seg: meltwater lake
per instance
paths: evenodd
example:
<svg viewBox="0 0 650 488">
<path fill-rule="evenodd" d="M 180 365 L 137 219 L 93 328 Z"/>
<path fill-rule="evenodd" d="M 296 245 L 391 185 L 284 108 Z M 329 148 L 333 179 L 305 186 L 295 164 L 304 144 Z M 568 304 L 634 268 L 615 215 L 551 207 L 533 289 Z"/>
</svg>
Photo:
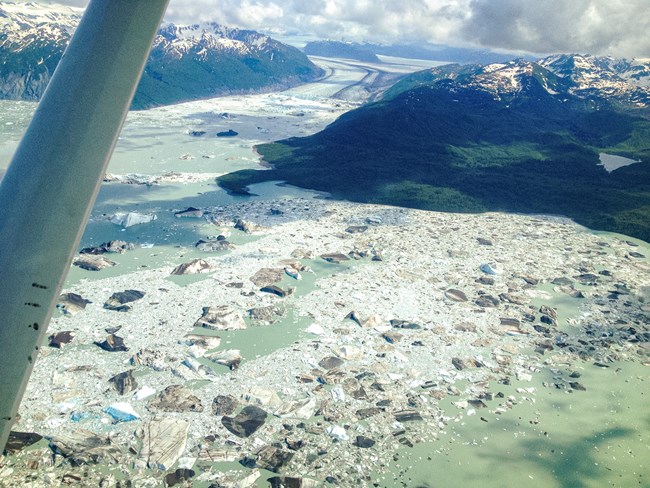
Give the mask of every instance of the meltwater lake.
<svg viewBox="0 0 650 488">
<path fill-rule="evenodd" d="M 317 58 L 329 74 L 323 81 L 277 93 L 219 98 L 130 113 L 109 168 L 110 181 L 103 183 L 80 247 L 96 246 L 117 239 L 135 244 L 134 250 L 109 256 L 118 265 L 95 272 L 72 266 L 65 287 L 96 298 L 129 286 L 147 288 L 147 311 L 132 322 L 122 316 L 117 320 L 127 343 L 139 344 L 146 333 L 155 344 L 167 333 L 150 325 L 175 321 L 193 304 L 199 311 L 209 291 L 229 287 L 223 302 L 238 305 L 254 298 L 231 292 L 251 268 L 266 266 L 272 256 L 282 257 L 312 240 L 349 243 L 355 237 L 342 222 L 373 227 L 368 221 L 387 226 L 361 242 L 373 251 L 386 243 L 387 284 L 373 281 L 376 271 L 370 257 L 337 263 L 306 254 L 298 259 L 305 270 L 300 281 L 285 275 L 276 285 L 283 290 L 296 287 L 283 317 L 271 326 L 259 326 L 247 317 L 245 330 L 200 332 L 221 338 L 222 346 L 240 351 L 242 373 L 197 358 L 218 377 L 184 379 L 165 373 L 196 392 L 212 381 L 229 383 L 222 390 L 240 394 L 266 374 L 282 400 L 289 401 L 292 389 L 272 367 L 279 364 L 288 371 L 303 365 L 299 381 L 310 385 L 312 398 L 326 398 L 312 416 L 292 423 L 276 442 L 295 446 L 300 431 L 310 433 L 305 445 L 316 453 L 289 467 L 303 478 L 319 480 L 314 486 L 446 487 L 450 486 L 579 488 L 650 486 L 650 415 L 647 406 L 650 389 L 650 355 L 642 336 L 619 348 L 609 363 L 600 363 L 580 341 L 615 339 L 610 325 L 585 336 L 584 323 L 602 324 L 610 312 L 633 325 L 650 307 L 650 245 L 637 239 L 532 219 L 508 224 L 508 216 L 442 216 L 411 233 L 409 225 L 425 218 L 403 209 L 376 208 L 380 219 L 367 207 L 327 207 L 327 195 L 271 182 L 249 188 L 255 196 L 231 196 L 215 184 L 215 176 L 240 169 L 262 169 L 254 145 L 288 137 L 314 133 L 363 101 L 362 83 L 375 70 L 399 73 L 421 69 L 422 64 L 389 58 L 380 66 Z M 51 438 L 80 428 L 128 440 L 141 425 L 112 423 L 103 412 L 105 386 L 98 387 L 96 400 L 84 399 L 81 385 L 103 384 L 109 375 L 100 368 L 74 380 L 69 370 L 79 367 L 77 355 L 89 355 L 114 316 L 98 305 L 87 323 L 56 313 L 53 331 L 74 324 L 84 345 L 42 354 L 19 429 L 32 429 Z M 508 251 L 519 260 L 499 262 L 499 269 L 516 269 L 507 277 L 496 276 L 505 291 L 521 274 L 519 269 L 536 270 L 523 247 L 549 237 L 561 250 L 534 248 L 546 270 L 583 266 L 602 281 L 612 269 L 617 279 L 594 285 L 585 277 L 572 284 L 531 281 L 519 289 L 529 300 L 526 305 L 513 302 L 497 312 L 477 312 L 444 296 L 445 291 L 476 288 L 473 271 L 488 251 L 463 244 L 491 227 L 492 217 L 514 236 L 508 243 L 494 246 L 493 259 Z M 217 471 L 227 472 L 229 486 L 270 486 L 266 479 L 278 475 L 268 468 L 253 469 L 238 458 L 205 461 L 204 449 L 245 449 L 229 437 L 219 437 L 219 418 L 192 420 L 187 451 L 167 471 L 190 465 L 197 473 L 193 486 L 210 486 Z M 482 323 L 505 318 L 520 306 L 534 316 L 544 305 L 557 311 L 555 334 L 536 345 L 511 328 L 500 343 L 481 343 L 482 329 L 472 331 L 455 307 Z M 168 267 L 208 256 L 194 247 L 198 240 L 223 235 L 243 251 L 230 261 L 227 252 L 215 256 L 223 266 L 205 275 L 169 276 Z M 5 168 L 36 105 L 26 102 L 0 101 L 0 169 Z M 437 345 L 429 351 L 423 338 L 409 339 L 411 332 L 378 322 L 363 308 L 372 304 L 389 320 L 388 311 L 406 315 L 420 306 L 416 294 L 436 296 L 430 322 L 423 323 L 422 334 Z M 499 372 L 498 358 L 513 356 L 518 374 L 479 374 L 480 368 L 429 370 L 429 358 L 466 354 L 463 332 L 470 334 L 480 364 Z M 232 228 L 231 216 L 269 221 L 268 210 L 282 209 L 288 235 L 278 236 L 278 244 L 268 244 L 264 232 L 251 234 Z M 111 481 L 130 479 L 155 487 L 165 473 L 134 464 L 90 466 Z M 373 357 L 341 383 L 314 360 L 331 348 L 355 365 L 356 353 Z M 11 472 L 0 466 L 0 484 L 22 482 L 34 465 L 10 453 Z M 392 413 L 391 402 L 405 411 L 438 412 L 416 427 L 401 409 L 396 420 L 376 422 L 371 415 Z M 122 229 L 109 218 L 120 211 L 157 216 L 152 222 Z M 400 248 L 402 240 L 417 249 L 417 238 L 446 251 L 433 262 Z M 42 460 L 36 475 L 69 469 L 45 463 L 48 442 L 45 438 L 24 455 Z M 568 337 L 575 337 L 582 354 L 562 362 L 556 355 Z M 636 161 L 601 153 L 601 164 L 610 172 Z M 192 206 L 224 219 L 178 218 L 174 214 Z M 168 294 L 185 302 L 160 312 L 156 307 Z M 357 433 L 376 437 L 374 446 L 360 449 Z M 359 416 L 346 413 L 356 411 L 364 395 L 374 399 Z M 137 378 L 157 389 L 154 373 L 148 371 Z M 125 396 L 144 417 L 146 406 Z M 216 132 L 237 131 L 236 137 L 216 137 Z M 316 324 L 327 330 L 321 335 L 307 331 Z M 332 424 L 349 433 L 332 436 Z M 404 354 L 392 347 L 410 343 Z M 476 218 L 477 226 L 457 223 Z M 59 367 L 54 380 L 48 367 Z M 360 462 L 369 469 L 354 472 Z M 353 303 L 358 314 L 349 319 Z M 340 345 L 355 346 L 341 352 Z"/>
</svg>

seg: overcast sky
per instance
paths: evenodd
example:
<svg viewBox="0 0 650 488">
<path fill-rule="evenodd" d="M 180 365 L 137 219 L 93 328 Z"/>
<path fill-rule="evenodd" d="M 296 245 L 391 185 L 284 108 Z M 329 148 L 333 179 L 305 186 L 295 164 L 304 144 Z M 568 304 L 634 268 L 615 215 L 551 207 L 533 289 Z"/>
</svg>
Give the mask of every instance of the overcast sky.
<svg viewBox="0 0 650 488">
<path fill-rule="evenodd" d="M 537 53 L 574 52 L 620 56 L 650 58 L 650 0 L 171 0 L 167 13 L 167 20 L 182 23 L 212 20 L 228 25 L 280 34 L 299 34 L 339 40 L 384 42 L 423 41 L 461 46 L 481 46 L 487 48 Z M 88 0 L 62 0 L 57 3 L 80 6 L 86 5 Z"/>
</svg>

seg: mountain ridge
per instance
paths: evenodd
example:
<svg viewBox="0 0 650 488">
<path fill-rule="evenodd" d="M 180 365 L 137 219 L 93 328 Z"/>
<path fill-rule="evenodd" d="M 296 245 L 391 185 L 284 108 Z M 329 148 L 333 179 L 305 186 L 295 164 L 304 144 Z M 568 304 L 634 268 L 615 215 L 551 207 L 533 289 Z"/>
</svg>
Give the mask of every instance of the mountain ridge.
<svg viewBox="0 0 650 488">
<path fill-rule="evenodd" d="M 308 137 L 291 139 L 257 147 L 272 170 L 234 172 L 218 179 L 227 190 L 243 192 L 250 183 L 273 180 L 331 193 L 336 198 L 425 209 L 458 212 L 497 211 L 565 215 L 590 228 L 615 231 L 650 241 L 650 123 L 648 91 L 639 81 L 628 82 L 614 73 L 587 88 L 579 83 L 580 73 L 554 72 L 537 63 L 520 60 L 485 66 L 447 65 L 408 75 L 387 91 L 383 99 L 346 113 L 321 132 Z M 608 173 L 600 163 L 600 152 L 634 159 L 639 162 Z"/>
<path fill-rule="evenodd" d="M 495 63 L 483 66 L 452 64 L 421 71 L 406 77 L 387 91 L 386 98 L 415 86 L 448 80 L 492 93 L 497 97 L 512 96 L 521 88 L 521 81 L 531 77 L 535 78 L 549 95 L 556 97 L 572 96 L 578 99 L 609 103 L 616 102 L 628 108 L 644 108 L 650 106 L 650 63 L 637 62 L 630 60 L 575 54 L 552 55 L 534 62 L 518 59 L 502 63 Z"/>
<path fill-rule="evenodd" d="M 317 79 L 325 74 L 299 50 L 257 32 L 226 27 L 215 23 L 194 24 L 187 26 L 165 23 L 161 27 L 154 41 L 151 53 L 131 108 L 140 109 L 239 92 L 262 91 L 287 87 Z M 43 93 L 82 15 L 81 9 L 60 6 L 50 7 L 32 3 L 22 4 L 0 2 L 0 99 L 38 100 Z"/>
</svg>

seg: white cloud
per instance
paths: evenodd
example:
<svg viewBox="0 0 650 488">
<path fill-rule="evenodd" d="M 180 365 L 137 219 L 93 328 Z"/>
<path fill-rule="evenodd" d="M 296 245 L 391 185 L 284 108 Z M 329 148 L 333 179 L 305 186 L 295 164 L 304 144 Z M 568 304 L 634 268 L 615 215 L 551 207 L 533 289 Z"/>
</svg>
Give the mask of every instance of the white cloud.
<svg viewBox="0 0 650 488">
<path fill-rule="evenodd" d="M 650 6 L 647 0 L 472 0 L 470 6 L 471 14 L 463 26 L 461 36 L 465 39 L 490 47 L 512 47 L 533 52 L 577 52 L 635 57 L 649 57 L 650 50 Z"/>
<path fill-rule="evenodd" d="M 457 45 L 471 45 L 538 53 L 559 52 L 578 52 L 624 56 L 650 57 L 650 9 L 647 0 L 351 0 L 171 0 L 167 14 L 167 20 L 183 23 L 202 21 L 215 21 L 228 25 L 276 33 L 299 33 L 324 38 L 343 40 L 385 42 L 426 40 L 430 42 Z M 86 0 L 63 0 L 62 4 L 85 5 Z"/>
</svg>

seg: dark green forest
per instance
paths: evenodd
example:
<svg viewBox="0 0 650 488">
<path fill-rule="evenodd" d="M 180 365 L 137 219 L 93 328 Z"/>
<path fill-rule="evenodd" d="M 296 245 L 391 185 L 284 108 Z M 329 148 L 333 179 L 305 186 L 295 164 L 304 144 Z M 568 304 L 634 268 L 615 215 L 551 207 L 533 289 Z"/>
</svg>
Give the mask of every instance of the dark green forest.
<svg viewBox="0 0 650 488">
<path fill-rule="evenodd" d="M 320 133 L 308 137 L 291 139 L 256 147 L 273 169 L 266 171 L 244 170 L 219 178 L 220 185 L 233 192 L 245 193 L 247 185 L 261 181 L 282 180 L 294 185 L 329 192 L 335 198 L 449 212 L 500 211 L 565 215 L 590 228 L 618 232 L 650 241 L 650 120 L 647 113 L 600 101 L 552 96 L 542 86 L 542 82 L 560 84 L 563 80 L 530 76 L 520 93 L 508 99 L 449 80 L 426 80 L 426 74 L 417 74 L 392 88 L 382 100 L 345 114 Z M 600 152 L 632 158 L 641 162 L 608 173 L 599 163 Z"/>
</svg>

